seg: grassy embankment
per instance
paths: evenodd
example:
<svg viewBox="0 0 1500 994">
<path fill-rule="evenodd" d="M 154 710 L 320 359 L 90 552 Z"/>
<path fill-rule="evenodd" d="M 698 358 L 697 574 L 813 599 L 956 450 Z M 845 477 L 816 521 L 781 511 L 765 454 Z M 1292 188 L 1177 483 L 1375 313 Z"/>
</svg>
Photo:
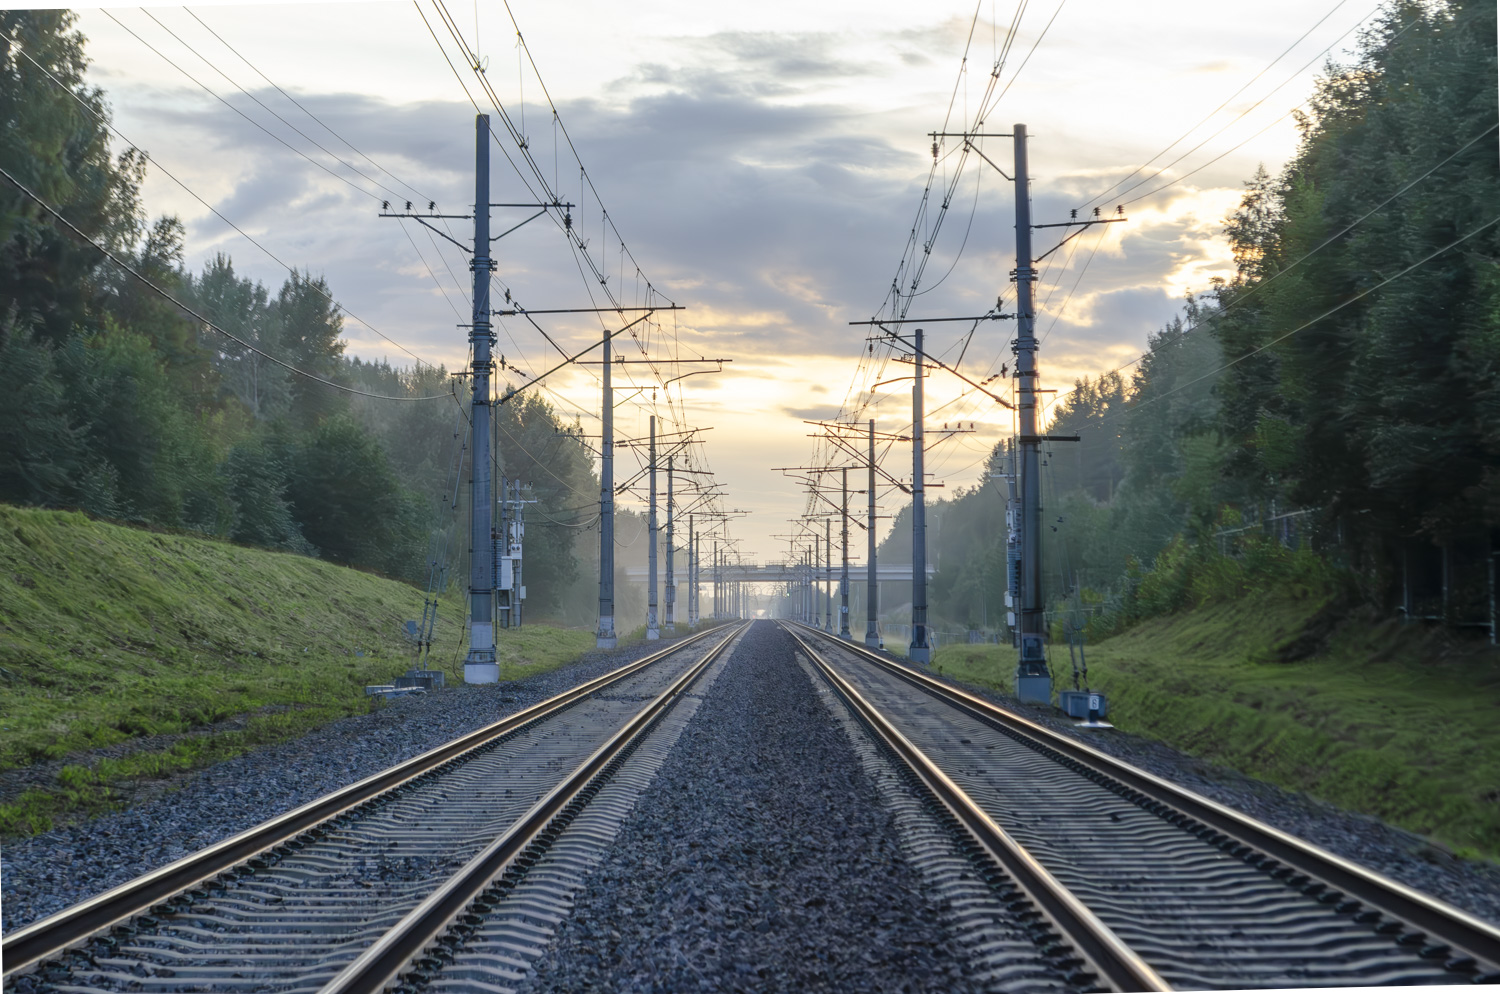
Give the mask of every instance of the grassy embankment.
<svg viewBox="0 0 1500 994">
<path fill-rule="evenodd" d="M 205 766 L 374 706 L 363 694 L 364 685 L 389 682 L 412 665 L 412 649 L 400 636 L 401 621 L 421 617 L 423 594 L 410 586 L 304 557 L 239 547 L 225 542 L 151 532 L 92 521 L 80 514 L 0 506 L 0 772 L 51 761 L 48 779 L 0 806 L 0 834 L 43 832 L 58 818 L 119 807 L 141 783 Z M 560 666 L 593 647 L 590 633 L 529 625 L 502 638 L 502 676 L 509 679 Z M 462 598 L 449 596 L 428 665 L 446 670 L 450 684 L 461 681 Z"/>
<path fill-rule="evenodd" d="M 1500 656 L 1486 648 L 1453 644 L 1435 632 L 1349 617 L 1330 633 L 1321 603 L 1262 595 L 1206 605 L 1147 620 L 1086 650 L 1092 684 L 1109 695 L 1110 721 L 1123 730 L 1162 740 L 1184 752 L 1431 837 L 1461 855 L 1500 859 Z M 940 648 L 933 665 L 952 678 L 1009 692 L 1015 657 L 1010 646 L 954 645 Z M 1053 666 L 1060 685 L 1072 686 L 1065 650 Z M 1320 648 L 1295 662 L 1279 661 L 1302 653 L 1311 633 Z"/>
</svg>

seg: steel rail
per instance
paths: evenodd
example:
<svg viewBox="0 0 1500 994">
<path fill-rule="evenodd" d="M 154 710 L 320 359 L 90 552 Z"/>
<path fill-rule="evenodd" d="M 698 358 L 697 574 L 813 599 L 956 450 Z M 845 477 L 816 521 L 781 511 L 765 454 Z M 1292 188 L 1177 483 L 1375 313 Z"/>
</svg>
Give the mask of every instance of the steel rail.
<svg viewBox="0 0 1500 994">
<path fill-rule="evenodd" d="M 968 795 L 854 688 L 819 652 L 787 625 L 789 633 L 833 687 L 886 745 L 898 755 L 968 832 L 988 856 L 1010 876 L 1017 886 L 1086 962 L 1089 969 L 1117 992 L 1172 991 L 1168 983 L 971 799 Z"/>
<path fill-rule="evenodd" d="M 1500 929 L 1462 910 L 1251 817 L 1109 755 L 994 704 L 885 657 L 859 644 L 838 642 L 840 648 L 875 663 L 900 678 L 965 713 L 998 728 L 1044 753 L 1051 750 L 1092 777 L 1118 782 L 1126 797 L 1167 820 L 1192 818 L 1225 837 L 1214 842 L 1226 851 L 1240 845 L 1261 853 L 1384 914 L 1407 923 L 1436 940 L 1480 962 L 1479 973 L 1500 970 Z"/>
<path fill-rule="evenodd" d="M 245 861 L 272 850 L 311 829 L 464 755 L 496 738 L 532 722 L 546 718 L 609 685 L 724 629 L 720 626 L 688 638 L 362 780 L 356 782 L 15 931 L 5 935 L 0 946 L 7 981 L 117 925 L 121 924 Z"/>
<path fill-rule="evenodd" d="M 746 622 L 733 629 L 728 636 L 648 704 L 534 806 L 321 988 L 320 994 L 378 994 L 394 982 L 403 971 L 443 934 L 449 925 L 549 827 L 555 817 L 584 792 L 606 766 L 651 728 L 657 718 L 714 662 L 750 622 Z"/>
</svg>

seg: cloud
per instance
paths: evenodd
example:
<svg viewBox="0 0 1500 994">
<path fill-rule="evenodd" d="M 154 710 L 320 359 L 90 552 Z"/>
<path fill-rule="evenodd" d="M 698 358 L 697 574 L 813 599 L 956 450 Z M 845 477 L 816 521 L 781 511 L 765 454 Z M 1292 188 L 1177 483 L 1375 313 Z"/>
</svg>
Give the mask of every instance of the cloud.
<svg viewBox="0 0 1500 994">
<path fill-rule="evenodd" d="M 837 418 L 839 410 L 836 406 L 826 405 L 818 405 L 809 407 L 790 407 L 782 408 L 782 412 L 789 417 L 802 421 L 831 421 Z"/>
</svg>

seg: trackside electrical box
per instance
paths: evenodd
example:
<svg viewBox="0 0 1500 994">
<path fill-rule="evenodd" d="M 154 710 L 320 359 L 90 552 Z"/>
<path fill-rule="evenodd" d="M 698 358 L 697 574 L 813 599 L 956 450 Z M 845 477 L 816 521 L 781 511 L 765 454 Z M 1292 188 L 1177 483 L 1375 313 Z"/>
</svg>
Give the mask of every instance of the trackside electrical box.
<svg viewBox="0 0 1500 994">
<path fill-rule="evenodd" d="M 1020 657 L 1015 676 L 1015 692 L 1018 699 L 1024 702 L 1050 704 L 1052 697 L 1052 681 L 1045 657 L 1044 643 L 1041 635 L 1028 633 L 1020 635 Z"/>
<path fill-rule="evenodd" d="M 1107 702 L 1104 695 L 1098 692 L 1070 690 L 1059 691 L 1059 706 L 1062 711 L 1071 717 L 1078 719 L 1089 719 L 1091 709 L 1099 719 L 1107 716 Z"/>
</svg>

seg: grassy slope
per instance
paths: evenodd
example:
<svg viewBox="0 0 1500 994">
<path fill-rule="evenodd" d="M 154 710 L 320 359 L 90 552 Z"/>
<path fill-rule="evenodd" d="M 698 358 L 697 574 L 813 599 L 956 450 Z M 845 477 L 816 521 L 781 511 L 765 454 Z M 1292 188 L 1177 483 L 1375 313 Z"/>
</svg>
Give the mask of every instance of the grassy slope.
<svg viewBox="0 0 1500 994">
<path fill-rule="evenodd" d="M 1276 662 L 1278 649 L 1297 637 L 1315 616 L 1317 606 L 1262 597 L 1208 606 L 1143 623 L 1088 650 L 1090 677 L 1110 697 L 1110 720 L 1124 730 L 1157 738 L 1187 752 L 1434 838 L 1463 854 L 1500 858 L 1500 658 L 1492 651 L 1445 647 L 1438 637 L 1416 629 L 1346 622 L 1313 657 L 1292 663 Z M 957 645 L 940 649 L 935 664 L 952 677 L 1008 690 L 1013 658 L 1010 647 Z M 1068 663 L 1064 655 L 1053 660 L 1060 683 Z"/>
<path fill-rule="evenodd" d="M 303 557 L 244 548 L 217 541 L 156 533 L 95 522 L 80 514 L 0 507 L 0 772 L 47 760 L 68 759 L 51 785 L 31 789 L 15 803 L 0 806 L 0 832 L 44 830 L 56 814 L 118 804 L 120 782 L 196 768 L 370 707 L 363 685 L 388 682 L 412 665 L 411 650 L 398 634 L 401 621 L 421 616 L 423 594 L 406 585 Z M 502 641 L 503 676 L 510 678 L 561 665 L 593 646 L 591 633 L 531 626 L 507 634 Z M 461 679 L 461 625 L 440 624 L 430 666 L 448 670 L 450 683 Z M 202 735 L 204 727 L 239 717 L 231 731 Z M 445 616 L 461 617 L 461 599 L 449 598 Z"/>
</svg>

